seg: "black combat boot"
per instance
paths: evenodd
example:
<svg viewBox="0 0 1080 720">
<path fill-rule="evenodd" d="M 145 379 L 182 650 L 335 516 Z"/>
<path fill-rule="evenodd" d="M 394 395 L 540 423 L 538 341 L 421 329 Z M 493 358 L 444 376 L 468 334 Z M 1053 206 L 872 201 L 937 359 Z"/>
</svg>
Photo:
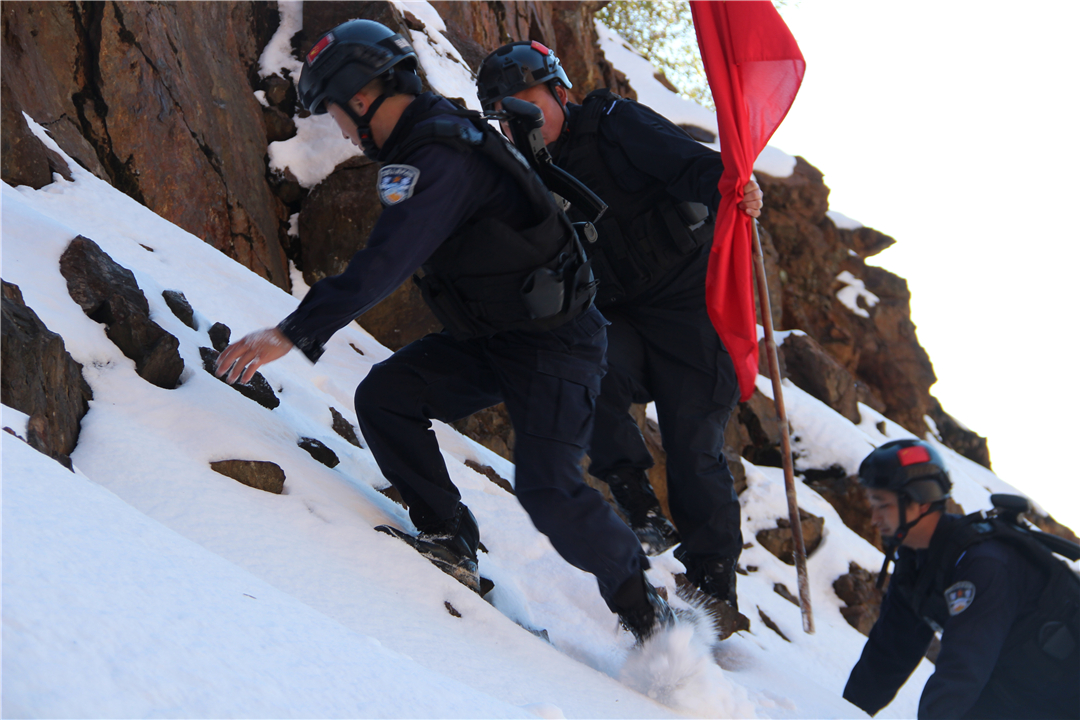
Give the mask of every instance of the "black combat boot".
<svg viewBox="0 0 1080 720">
<path fill-rule="evenodd" d="M 641 646 L 654 634 L 659 630 L 671 626 L 675 621 L 675 616 L 670 607 L 648 580 L 645 574 L 643 570 L 622 584 L 612 601 L 613 608 L 619 616 L 621 624 L 635 636 L 637 646 Z"/>
<path fill-rule="evenodd" d="M 471 560 L 475 565 L 479 544 L 479 531 L 477 522 L 471 511 L 464 504 L 459 503 L 454 517 L 436 525 L 426 526 L 422 528 L 418 527 L 420 539 L 441 545 L 460 558 Z"/>
<path fill-rule="evenodd" d="M 738 610 L 738 603 L 736 590 L 737 578 L 736 570 L 737 558 L 713 557 L 704 558 L 687 554 L 680 556 L 678 549 L 675 556 L 686 566 L 686 578 L 703 593 L 726 603 L 734 610 Z"/>
<path fill-rule="evenodd" d="M 411 545 L 432 563 L 474 591 L 480 594 L 480 581 L 477 564 L 477 551 L 479 547 L 479 531 L 475 517 L 465 505 L 459 503 L 454 518 L 434 524 L 426 524 L 418 528 L 419 534 L 414 537 L 396 528 L 384 525 L 376 527 L 378 531 L 395 536 Z"/>
<path fill-rule="evenodd" d="M 687 569 L 685 576 L 677 575 L 676 580 L 680 597 L 700 604 L 711 616 L 716 623 L 717 641 L 725 640 L 736 632 L 749 630 L 750 620 L 738 611 L 738 603 L 736 591 L 736 574 L 737 558 L 727 558 L 719 556 L 704 557 L 684 553 L 681 547 L 675 550 L 675 557 L 682 562 Z"/>
<path fill-rule="evenodd" d="M 603 479 L 608 485 L 616 504 L 639 539 L 647 555 L 654 556 L 661 554 L 680 541 L 678 533 L 669 520 L 664 516 L 658 500 L 648 480 L 646 471 L 640 468 L 629 467 L 617 470 Z"/>
</svg>

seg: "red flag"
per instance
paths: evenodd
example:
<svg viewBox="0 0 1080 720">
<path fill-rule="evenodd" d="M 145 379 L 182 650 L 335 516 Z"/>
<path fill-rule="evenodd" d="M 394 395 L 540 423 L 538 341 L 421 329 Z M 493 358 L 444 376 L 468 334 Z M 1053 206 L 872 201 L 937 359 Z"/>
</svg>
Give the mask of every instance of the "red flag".
<svg viewBox="0 0 1080 720">
<path fill-rule="evenodd" d="M 796 41 L 770 1 L 723 1 L 692 0 L 690 4 L 703 62 L 716 107 L 724 172 L 718 186 L 721 196 L 706 284 L 707 305 L 711 320 L 735 364 L 743 402 L 753 394 L 758 370 L 758 339 L 752 285 L 751 218 L 735 206 L 743 199 L 743 188 L 751 177 L 754 162 L 786 115 L 798 91 L 806 66 Z"/>
</svg>

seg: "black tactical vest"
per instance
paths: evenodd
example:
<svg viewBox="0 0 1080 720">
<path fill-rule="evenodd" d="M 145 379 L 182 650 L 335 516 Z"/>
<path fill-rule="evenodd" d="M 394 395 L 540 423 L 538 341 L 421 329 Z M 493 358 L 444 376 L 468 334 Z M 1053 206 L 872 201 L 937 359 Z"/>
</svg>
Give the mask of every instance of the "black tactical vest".
<svg viewBox="0 0 1080 720">
<path fill-rule="evenodd" d="M 523 157 L 475 113 L 434 109 L 414 119 L 414 126 L 428 118 L 451 113 L 468 118 L 469 126 L 442 117 L 407 132 L 406 139 L 383 160 L 387 163 L 406 156 L 427 143 L 436 142 L 484 155 L 519 185 L 538 220 L 532 225 L 517 231 L 494 217 L 474 218 L 458 229 L 436 250 L 414 278 L 432 312 L 457 339 L 472 339 L 510 330 L 552 330 L 590 308 L 597 287 L 573 226 Z"/>
<path fill-rule="evenodd" d="M 688 205 L 671 197 L 663 183 L 653 180 L 634 190 L 626 189 L 625 177 L 643 178 L 644 174 L 627 163 L 625 168 L 609 167 L 599 148 L 599 124 L 614 102 L 627 102 L 606 89 L 591 92 L 585 99 L 570 132 L 557 149 L 556 164 L 584 183 L 610 207 L 596 225 L 598 240 L 587 249 L 600 287 L 596 299 L 597 306 L 601 308 L 631 299 L 648 288 L 668 270 L 713 238 L 713 223 L 687 217 L 682 209 Z M 574 221 L 592 221 L 572 207 L 568 213 Z"/>
<path fill-rule="evenodd" d="M 963 517 L 942 515 L 924 566 L 916 569 L 916 554 L 912 551 L 900 553 L 894 578 L 899 594 L 926 623 L 939 632 L 950 616 L 945 595 L 951 573 L 962 553 L 974 544 L 992 539 L 1004 541 L 1018 550 L 1025 559 L 1041 571 L 1046 581 L 1035 613 L 1019 618 L 1008 635 L 993 677 L 1016 682 L 1041 682 L 1080 673 L 1080 578 L 1023 527 L 996 517 L 987 517 L 980 512 Z"/>
</svg>

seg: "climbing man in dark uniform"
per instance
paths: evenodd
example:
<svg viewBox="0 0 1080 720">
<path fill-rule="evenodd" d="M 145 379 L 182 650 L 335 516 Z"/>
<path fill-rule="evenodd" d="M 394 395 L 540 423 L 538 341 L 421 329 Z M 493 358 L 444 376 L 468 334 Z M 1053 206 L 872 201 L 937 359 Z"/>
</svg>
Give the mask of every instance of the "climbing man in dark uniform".
<svg viewBox="0 0 1080 720">
<path fill-rule="evenodd" d="M 719 155 L 649 108 L 601 89 L 589 94 L 581 105 L 566 103 L 571 84 L 555 54 L 537 41 L 520 41 L 499 48 L 484 60 L 477 78 L 478 97 L 486 110 L 499 107 L 508 95 L 536 104 L 544 113 L 543 135 L 556 164 L 583 182 L 609 206 L 596 226 L 598 238 L 586 247 L 600 285 L 595 302 L 609 321 L 609 371 L 603 380 L 589 452 L 591 473 L 607 483 L 615 500 L 650 554 L 658 554 L 682 539 L 675 556 L 685 565 L 688 579 L 707 594 L 737 609 L 735 570 L 742 546 L 740 506 L 723 452 L 725 425 L 738 399 L 739 390 L 732 361 L 709 320 L 705 300 L 705 282 L 715 214 L 719 203 L 718 183 L 724 168 Z M 667 461 L 668 501 L 675 527 L 666 519 L 646 474 L 654 462 L 630 410 L 631 403 L 654 400 Z M 746 188 L 741 210 L 756 218 L 762 205 L 760 188 L 752 181 Z M 578 208 L 568 210 L 574 220 L 585 220 Z"/>
<path fill-rule="evenodd" d="M 888 704 L 922 659 L 936 631 L 941 633 L 941 648 L 920 699 L 918 718 L 1080 718 L 1080 661 L 1078 655 L 1077 623 L 1080 612 L 1080 581 L 1073 570 L 1052 554 L 1045 544 L 1072 545 L 1016 523 L 1016 514 L 1003 513 L 1006 500 L 1027 502 L 1018 496 L 994 495 L 991 499 L 998 511 L 961 517 L 943 512 L 952 485 L 940 454 L 931 445 L 915 439 L 888 442 L 867 455 L 859 468 L 860 482 L 866 487 L 874 526 L 880 530 L 889 558 L 895 553 L 896 569 L 864 649 L 844 689 L 845 698 L 873 716 Z"/>
<path fill-rule="evenodd" d="M 602 597 L 640 642 L 673 617 L 670 609 L 644 577 L 648 562 L 636 538 L 596 491 L 583 484 L 579 466 L 590 432 L 606 349 L 606 321 L 592 305 L 594 286 L 573 227 L 529 166 L 504 138 L 479 117 L 432 93 L 422 93 L 415 52 L 402 36 L 375 22 L 354 19 L 323 35 L 306 56 L 298 87 L 303 105 L 315 114 L 330 113 L 346 137 L 382 164 L 377 185 L 384 209 L 364 249 L 356 253 L 343 273 L 315 283 L 294 312 L 275 327 L 253 333 L 227 348 L 218 360 L 218 373 L 247 383 L 257 368 L 296 347 L 314 363 L 332 334 L 383 299 L 416 271 L 424 298 L 446 330 L 419 339 L 373 367 L 356 391 L 356 412 L 363 434 L 383 474 L 403 496 L 423 547 L 442 547 L 428 558 L 476 590 L 478 524 L 449 478 L 430 420 L 453 421 L 500 402 L 506 404 L 516 432 L 515 495 L 535 525 L 569 563 L 596 576 Z M 538 272 L 546 282 L 530 282 Z"/>
</svg>

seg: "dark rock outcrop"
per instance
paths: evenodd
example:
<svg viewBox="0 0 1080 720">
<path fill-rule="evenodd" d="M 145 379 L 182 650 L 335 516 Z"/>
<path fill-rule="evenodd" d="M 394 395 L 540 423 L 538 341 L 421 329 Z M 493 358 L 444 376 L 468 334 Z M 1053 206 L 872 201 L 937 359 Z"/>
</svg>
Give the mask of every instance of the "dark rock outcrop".
<svg viewBox="0 0 1080 720">
<path fill-rule="evenodd" d="M 194 330 L 198 330 L 197 324 L 194 317 L 194 311 L 190 304 L 183 293 L 175 290 L 166 290 L 162 292 L 163 298 L 167 305 L 174 314 L 179 319 L 186 325 Z"/>
<path fill-rule="evenodd" d="M 178 352 L 179 341 L 150 318 L 149 306 L 131 271 L 117 264 L 92 240 L 79 236 L 72 241 L 61 256 L 60 270 L 67 282 L 69 294 L 90 318 L 106 326 L 106 334 L 127 357 L 135 361 L 137 373 L 148 382 L 165 389 L 175 389 L 185 365 Z"/>
<path fill-rule="evenodd" d="M 837 595 L 846 605 L 839 610 L 849 624 L 864 635 L 868 635 L 879 615 L 884 590 L 876 587 L 878 574 L 861 568 L 857 563 L 851 561 L 848 573 L 838 578 L 833 584 L 833 588 Z"/>
<path fill-rule="evenodd" d="M 284 471 L 275 463 L 264 461 L 232 459 L 210 463 L 211 469 L 218 473 L 226 476 L 255 489 L 276 494 L 282 494 L 286 477 Z"/>
<path fill-rule="evenodd" d="M 514 433 L 505 405 L 499 404 L 452 423 L 454 428 L 489 449 L 503 457 L 511 460 L 514 442 Z"/>
<path fill-rule="evenodd" d="M 791 642 L 789 638 L 785 635 L 777 624 L 759 607 L 758 608 L 759 616 L 765 626 L 779 635 L 783 639 L 788 642 Z"/>
<path fill-rule="evenodd" d="M 90 58 L 92 22 L 70 3 L 44 2 L 19 2 L 0 5 L 0 21 L 2 25 L 2 42 L 0 46 L 0 74 L 18 105 L 39 123 L 46 127 L 57 144 L 78 163 L 102 179 L 110 177 L 87 134 L 101 130 L 99 114 L 104 108 L 92 90 L 94 71 Z M 100 14 L 100 2 L 87 7 L 87 13 Z M 10 102 L 5 96 L 3 104 Z"/>
<path fill-rule="evenodd" d="M 800 606 L 799 599 L 789 590 L 785 584 L 781 583 L 774 583 L 773 589 L 775 593 L 797 606 Z"/>
<path fill-rule="evenodd" d="M 263 119 L 266 132 L 267 144 L 286 140 L 296 135 L 297 129 L 295 122 L 290 116 L 276 107 L 262 107 Z"/>
<path fill-rule="evenodd" d="M 740 444 L 733 449 L 742 457 L 757 465 L 775 467 L 782 467 L 781 432 L 773 401 L 756 389 L 748 402 L 739 404 L 729 424 L 739 425 L 733 431 L 729 431 L 729 440 L 734 434 L 734 441 Z"/>
<path fill-rule="evenodd" d="M 301 449 L 305 450 L 312 458 L 330 468 L 336 467 L 340 462 L 339 457 L 319 439 L 304 437 L 299 440 L 298 445 Z"/>
<path fill-rule="evenodd" d="M 800 388 L 832 408 L 852 422 L 858 424 L 861 420 L 857 406 L 856 382 L 850 373 L 830 356 L 808 335 L 794 333 L 786 337 L 777 351 L 783 356 L 787 378 Z"/>
<path fill-rule="evenodd" d="M 871 523 L 871 512 L 865 493 L 856 476 L 849 476 L 842 467 L 834 466 L 829 468 L 805 470 L 803 474 L 803 481 L 832 505 L 847 527 L 878 549 L 882 548 L 880 533 Z"/>
<path fill-rule="evenodd" d="M 790 520 L 785 517 L 777 519 L 777 527 L 760 531 L 755 535 L 758 541 L 762 546 L 784 562 L 790 565 L 794 565 L 794 541 Z M 799 508 L 799 512 L 804 544 L 807 556 L 811 556 L 820 544 L 823 535 L 824 519 L 813 515 Z"/>
<path fill-rule="evenodd" d="M 92 393 L 82 374 L 82 365 L 71 358 L 61 337 L 47 328 L 33 310 L 27 306 L 17 285 L 2 282 L 2 352 L 0 371 L 0 398 L 4 404 L 30 416 L 27 441 L 38 450 L 71 466 L 67 458 L 76 447 L 82 419 L 88 411 Z"/>
<path fill-rule="evenodd" d="M 488 478 L 492 482 L 513 496 L 515 493 L 514 489 L 509 481 L 499 475 L 492 467 L 478 463 L 470 459 L 466 459 L 464 463 L 467 467 Z"/>
<path fill-rule="evenodd" d="M 52 182 L 52 172 L 58 172 L 68 180 L 72 179 L 70 169 L 60 155 L 48 147 L 30 131 L 19 103 L 5 81 L 0 80 L 2 95 L 0 103 L 0 172 L 3 181 L 13 186 L 23 185 L 38 189 Z"/>
<path fill-rule="evenodd" d="M 356 433 L 356 428 L 335 408 L 331 407 L 330 410 L 332 418 L 332 428 L 337 434 L 356 447 L 362 448 L 363 446 L 360 442 Z"/>
<path fill-rule="evenodd" d="M 217 358 L 220 353 L 209 348 L 201 347 L 200 353 L 204 369 L 209 373 L 244 396 L 271 410 L 277 407 L 280 402 L 270 385 L 260 373 L 256 372 L 247 384 L 239 383 L 229 384 L 225 378 L 217 376 L 215 367 Z"/>
<path fill-rule="evenodd" d="M 935 398 L 931 397 L 929 416 L 934 423 L 941 442 L 967 458 L 972 460 L 987 468 L 991 467 L 990 458 L 987 439 L 970 430 L 946 412 Z"/>
<path fill-rule="evenodd" d="M 231 335 L 231 329 L 226 325 L 216 321 L 208 330 L 208 336 L 211 342 L 213 349 L 219 353 L 225 350 L 230 343 Z"/>
</svg>

